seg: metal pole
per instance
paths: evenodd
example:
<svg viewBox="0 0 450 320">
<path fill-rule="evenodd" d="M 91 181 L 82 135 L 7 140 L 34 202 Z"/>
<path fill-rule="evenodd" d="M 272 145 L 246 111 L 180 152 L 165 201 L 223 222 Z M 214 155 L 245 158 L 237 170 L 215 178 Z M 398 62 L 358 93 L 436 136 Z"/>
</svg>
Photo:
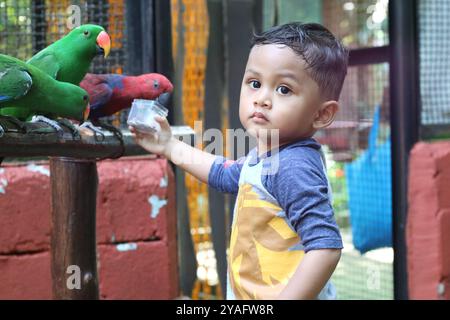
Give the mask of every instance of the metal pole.
<svg viewBox="0 0 450 320">
<path fill-rule="evenodd" d="M 153 39 L 156 44 L 154 50 L 154 55 L 155 71 L 164 75 L 174 82 L 174 64 L 172 50 L 172 41 L 171 2 L 163 0 L 154 0 L 154 11 L 155 15 L 154 17 L 155 27 Z M 166 106 L 170 110 L 174 110 L 172 97 Z M 174 114 L 172 111 L 168 116 L 169 123 L 174 123 Z M 150 39 L 144 40 L 144 42 Z"/>
<path fill-rule="evenodd" d="M 142 73 L 143 68 L 143 64 L 142 57 L 143 59 L 142 39 L 141 16 L 142 13 L 141 8 L 141 2 L 134 0 L 125 0 L 126 8 L 126 20 L 126 28 L 127 52 L 128 56 L 126 69 L 129 75 L 137 75 Z"/>
<path fill-rule="evenodd" d="M 142 51 L 142 73 L 150 72 L 154 72 L 155 68 L 155 49 L 156 45 L 155 38 L 155 11 L 154 0 L 141 0 L 141 21 L 142 37 L 141 41 Z"/>
<path fill-rule="evenodd" d="M 204 126 L 205 130 L 213 128 L 213 129 L 222 128 L 222 113 L 220 111 L 224 98 L 224 52 L 223 9 L 223 2 L 214 0 L 207 0 L 208 11 L 208 15 L 216 19 L 210 19 L 209 26 L 209 33 L 207 57 L 207 64 L 205 78 L 205 101 Z M 228 233 L 224 194 L 209 187 L 208 192 L 210 222 L 212 231 L 211 235 L 217 263 L 217 270 L 219 277 L 222 292 L 224 297 L 226 290 L 227 260 L 226 253 Z M 223 155 L 226 153 L 215 153 L 218 155 Z"/>
<path fill-rule="evenodd" d="M 47 26 L 46 21 L 45 0 L 36 0 L 31 2 L 32 17 L 31 15 L 32 23 L 32 28 L 33 32 L 32 36 L 33 50 L 33 55 L 46 47 L 46 32 Z"/>
<path fill-rule="evenodd" d="M 52 216 L 51 241 L 51 267 L 53 295 L 55 299 L 99 299 L 96 252 L 96 198 L 98 182 L 97 166 L 95 160 L 85 160 L 58 157 L 50 159 L 52 202 L 51 212 Z"/>
<path fill-rule="evenodd" d="M 394 299 L 408 299 L 407 266 L 407 253 L 405 233 L 408 206 L 407 189 L 409 153 L 414 144 L 418 141 L 419 136 L 420 114 L 419 72 L 418 65 L 419 64 L 417 26 L 417 0 L 397 0 L 389 2 L 389 29 L 391 52 L 390 60 L 391 110 L 392 146 L 393 198 L 393 236 L 394 258 Z"/>
</svg>

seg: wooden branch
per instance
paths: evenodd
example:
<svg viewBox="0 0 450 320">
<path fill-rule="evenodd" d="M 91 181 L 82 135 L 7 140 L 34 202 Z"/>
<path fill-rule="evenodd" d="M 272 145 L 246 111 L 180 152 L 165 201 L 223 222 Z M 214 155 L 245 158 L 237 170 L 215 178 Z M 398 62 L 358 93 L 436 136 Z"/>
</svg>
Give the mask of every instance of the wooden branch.
<svg viewBox="0 0 450 320">
<path fill-rule="evenodd" d="M 120 154 L 122 148 L 119 140 L 111 131 L 102 130 L 105 136 L 103 141 L 97 141 L 92 131 L 82 127 L 79 139 L 73 137 L 72 133 L 67 129 L 63 129 L 65 130 L 62 136 L 58 136 L 57 132 L 43 133 L 21 133 L 20 130 L 13 130 L 5 132 L 0 138 L 0 157 L 20 157 L 51 156 L 80 158 L 85 159 L 108 158 Z M 139 155 L 149 153 L 137 145 L 134 141 L 128 129 L 122 131 L 125 148 L 124 156 Z M 188 139 L 194 135 L 194 131 L 190 127 L 184 126 L 175 126 L 171 128 L 174 136 L 178 138 Z M 34 123 L 35 129 L 44 128 L 51 129 L 47 124 L 39 123 Z M 27 123 L 27 126 L 32 125 Z"/>
</svg>

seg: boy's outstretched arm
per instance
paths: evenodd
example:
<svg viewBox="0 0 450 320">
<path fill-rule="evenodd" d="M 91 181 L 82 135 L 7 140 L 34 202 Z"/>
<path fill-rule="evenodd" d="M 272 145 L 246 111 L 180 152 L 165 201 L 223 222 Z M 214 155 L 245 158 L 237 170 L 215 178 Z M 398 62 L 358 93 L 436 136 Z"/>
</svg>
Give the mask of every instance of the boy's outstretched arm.
<svg viewBox="0 0 450 320">
<path fill-rule="evenodd" d="M 216 157 L 216 156 L 193 147 L 173 137 L 169 124 L 165 118 L 157 116 L 155 119 L 161 126 L 161 131 L 151 134 L 143 133 L 136 130 L 132 127 L 129 127 L 131 132 L 135 135 L 136 142 L 149 152 L 164 156 L 175 164 L 191 174 L 204 183 L 208 183 L 208 176 L 212 165 Z"/>
<path fill-rule="evenodd" d="M 341 253 L 341 249 L 321 249 L 308 251 L 303 258 L 299 266 L 278 298 L 279 300 L 316 299 L 322 289 L 330 278 L 338 263 Z"/>
</svg>

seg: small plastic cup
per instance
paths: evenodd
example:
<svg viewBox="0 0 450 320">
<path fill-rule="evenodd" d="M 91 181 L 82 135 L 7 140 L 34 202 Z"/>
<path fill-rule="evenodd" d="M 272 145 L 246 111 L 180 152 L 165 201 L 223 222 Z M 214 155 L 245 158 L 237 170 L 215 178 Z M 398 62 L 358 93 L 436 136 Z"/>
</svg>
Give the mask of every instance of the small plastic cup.
<svg viewBox="0 0 450 320">
<path fill-rule="evenodd" d="M 131 108 L 127 121 L 127 124 L 136 128 L 138 131 L 146 133 L 154 133 L 161 130 L 159 123 L 155 121 L 154 117 L 158 115 L 162 117 L 167 117 L 168 113 L 168 109 L 167 109 L 161 104 L 158 101 L 154 100 L 134 99 Z"/>
</svg>

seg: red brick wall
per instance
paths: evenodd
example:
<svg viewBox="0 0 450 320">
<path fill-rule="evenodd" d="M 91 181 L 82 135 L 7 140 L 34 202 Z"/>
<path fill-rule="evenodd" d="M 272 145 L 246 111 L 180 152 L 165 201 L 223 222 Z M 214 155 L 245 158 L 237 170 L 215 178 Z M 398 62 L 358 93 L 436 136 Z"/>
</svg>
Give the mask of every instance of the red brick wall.
<svg viewBox="0 0 450 320">
<path fill-rule="evenodd" d="M 99 188 L 97 199 L 97 246 L 100 295 L 102 299 L 170 299 L 178 296 L 178 283 L 176 231 L 175 182 L 172 170 L 165 159 L 157 158 L 141 158 L 98 162 Z M 0 172 L 0 299 L 52 299 L 50 268 L 50 186 L 48 165 L 45 163 L 40 165 L 4 166 Z"/>
<path fill-rule="evenodd" d="M 411 152 L 409 168 L 407 238 L 408 280 L 410 299 L 450 299 L 450 142 L 440 142 L 438 143 L 417 143 Z"/>
</svg>

